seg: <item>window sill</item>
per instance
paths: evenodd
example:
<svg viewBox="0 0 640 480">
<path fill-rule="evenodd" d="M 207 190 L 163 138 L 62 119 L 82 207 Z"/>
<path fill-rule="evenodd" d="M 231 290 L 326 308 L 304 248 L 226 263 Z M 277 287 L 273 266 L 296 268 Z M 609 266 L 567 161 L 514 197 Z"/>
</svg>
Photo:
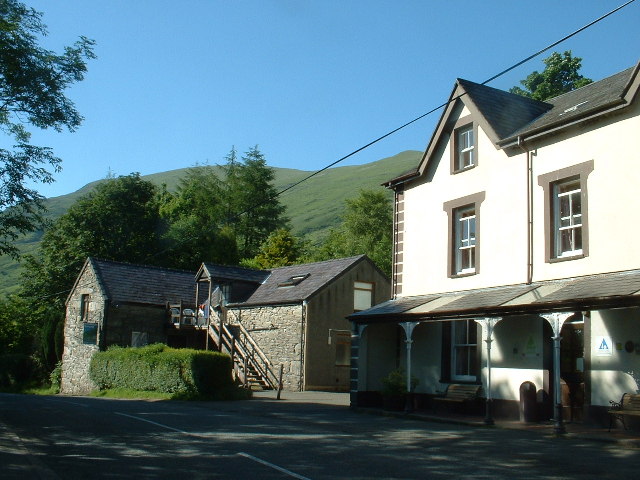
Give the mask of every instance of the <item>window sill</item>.
<svg viewBox="0 0 640 480">
<path fill-rule="evenodd" d="M 470 165 L 470 166 L 459 169 L 452 170 L 451 174 L 454 175 L 468 171 L 474 169 L 476 166 L 476 164 L 472 165 Z"/>
<path fill-rule="evenodd" d="M 464 271 L 457 273 L 451 275 L 450 278 L 454 279 L 456 278 L 460 278 L 472 276 L 477 274 L 478 272 L 475 270 L 471 271 L 464 272 L 466 271 Z"/>
<path fill-rule="evenodd" d="M 574 260 L 581 259 L 587 257 L 587 256 L 583 251 L 582 253 L 578 253 L 574 255 L 569 255 L 560 257 L 550 258 L 547 263 L 557 263 Z"/>
</svg>

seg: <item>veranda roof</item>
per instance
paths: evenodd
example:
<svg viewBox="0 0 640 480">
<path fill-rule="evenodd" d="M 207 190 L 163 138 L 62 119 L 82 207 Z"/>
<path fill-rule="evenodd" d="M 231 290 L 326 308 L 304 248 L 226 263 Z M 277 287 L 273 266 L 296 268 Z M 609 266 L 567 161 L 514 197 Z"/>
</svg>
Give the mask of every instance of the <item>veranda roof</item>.
<svg viewBox="0 0 640 480">
<path fill-rule="evenodd" d="M 357 323 L 376 323 L 430 320 L 447 320 L 461 318 L 472 318 L 573 311 L 640 306 L 640 270 L 624 271 L 514 285 L 414 296 L 400 297 L 350 315 L 348 319 Z"/>
</svg>

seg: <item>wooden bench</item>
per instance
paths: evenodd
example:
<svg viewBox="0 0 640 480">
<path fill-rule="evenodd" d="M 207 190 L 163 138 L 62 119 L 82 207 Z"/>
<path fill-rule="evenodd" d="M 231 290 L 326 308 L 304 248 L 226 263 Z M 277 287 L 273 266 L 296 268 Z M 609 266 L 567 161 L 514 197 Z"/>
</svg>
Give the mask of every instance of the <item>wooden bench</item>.
<svg viewBox="0 0 640 480">
<path fill-rule="evenodd" d="M 449 384 L 443 396 L 433 397 L 434 405 L 438 402 L 453 404 L 459 404 L 457 405 L 473 402 L 475 402 L 479 397 L 481 389 L 481 385 L 463 384 Z"/>
<path fill-rule="evenodd" d="M 625 421 L 625 416 L 633 416 L 640 417 L 640 394 L 623 393 L 620 402 L 610 401 L 611 407 L 607 412 L 610 416 L 609 432 L 611 429 L 614 419 L 621 419 L 625 431 L 627 428 Z"/>
</svg>

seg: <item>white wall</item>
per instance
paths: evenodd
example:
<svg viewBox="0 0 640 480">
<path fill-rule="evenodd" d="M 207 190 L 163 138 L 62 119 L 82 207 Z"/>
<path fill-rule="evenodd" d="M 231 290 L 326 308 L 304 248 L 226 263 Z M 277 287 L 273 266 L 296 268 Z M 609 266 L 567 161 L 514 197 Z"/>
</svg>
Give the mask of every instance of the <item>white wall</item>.
<svg viewBox="0 0 640 480">
<path fill-rule="evenodd" d="M 478 166 L 467 171 L 453 175 L 450 172 L 450 150 L 448 141 L 440 155 L 432 181 L 423 180 L 405 189 L 405 220 L 403 286 L 403 295 L 408 296 L 434 292 L 462 290 L 493 285 L 503 285 L 526 281 L 526 223 L 522 216 L 513 212 L 526 212 L 526 195 L 522 193 L 526 188 L 526 164 L 523 154 L 518 157 L 508 158 L 503 151 L 496 149 L 480 126 L 478 132 Z M 480 274 L 459 278 L 448 278 L 448 217 L 442 206 L 445 202 L 483 191 L 487 194 L 480 207 Z"/>
<path fill-rule="evenodd" d="M 636 344 L 640 344 L 640 308 L 634 308 L 591 312 L 591 345 L 585 345 L 585 350 L 591 348 L 591 405 L 609 406 L 609 400 L 619 401 L 624 392 L 640 393 L 640 351 L 626 352 L 625 347 L 626 342 L 630 341 Z M 610 351 L 603 350 L 601 346 L 603 338 L 611 346 Z"/>
<path fill-rule="evenodd" d="M 419 393 L 425 393 L 434 394 L 445 391 L 446 386 L 440 383 L 441 375 L 442 327 L 439 322 L 419 324 L 413 331 L 412 358 L 412 376 L 418 379 L 418 384 L 415 391 Z M 406 355 L 404 353 L 402 361 L 406 365 Z"/>
<path fill-rule="evenodd" d="M 507 317 L 499 322 L 495 327 L 493 337 L 491 356 L 492 397 L 496 399 L 519 400 L 521 384 L 528 381 L 533 383 L 538 391 L 543 389 L 544 369 L 544 344 L 550 342 L 551 338 L 544 338 L 543 319 L 536 317 Z M 483 331 L 483 338 L 479 340 L 479 345 L 482 344 L 482 370 L 483 384 L 486 390 L 487 380 L 487 370 L 486 366 L 487 354 L 485 338 L 487 333 Z"/>
<path fill-rule="evenodd" d="M 435 163 L 421 179 L 407 184 L 405 191 L 405 230 L 404 241 L 403 296 L 523 283 L 527 281 L 527 231 L 526 216 L 527 194 L 526 154 L 522 153 L 509 157 L 501 150 L 497 150 L 480 126 L 478 132 L 478 165 L 474 168 L 454 175 L 450 174 L 450 155 L 448 138 L 443 138 L 440 149 L 433 159 Z M 640 249 L 634 247 L 633 241 L 640 233 L 640 224 L 625 217 L 640 208 L 640 198 L 636 191 L 640 182 L 640 151 L 634 144 L 640 128 L 640 103 L 622 115 L 617 115 L 584 127 L 578 127 L 542 143 L 530 143 L 533 150 L 533 199 L 534 281 L 640 268 Z M 552 263 L 545 261 L 544 206 L 543 189 L 538 184 L 537 176 L 592 160 L 595 170 L 588 176 L 589 256 L 583 259 Z M 448 219 L 443 207 L 444 202 L 483 191 L 487 194 L 480 207 L 479 273 L 468 277 L 448 278 Z"/>
<path fill-rule="evenodd" d="M 640 198 L 637 191 L 640 180 L 640 150 L 635 145 L 640 129 L 640 101 L 623 116 L 610 117 L 606 121 L 580 128 L 576 127 L 550 141 L 540 145 L 533 160 L 534 186 L 534 281 L 598 273 L 603 273 L 640 268 L 640 250 L 634 246 L 631 240 L 640 234 L 640 224 L 625 217 L 640 208 Z M 583 259 L 554 263 L 546 263 L 544 255 L 544 211 L 543 190 L 537 183 L 537 176 L 591 160 L 594 162 L 594 169 L 588 177 L 587 186 L 588 190 L 589 256 Z"/>
</svg>

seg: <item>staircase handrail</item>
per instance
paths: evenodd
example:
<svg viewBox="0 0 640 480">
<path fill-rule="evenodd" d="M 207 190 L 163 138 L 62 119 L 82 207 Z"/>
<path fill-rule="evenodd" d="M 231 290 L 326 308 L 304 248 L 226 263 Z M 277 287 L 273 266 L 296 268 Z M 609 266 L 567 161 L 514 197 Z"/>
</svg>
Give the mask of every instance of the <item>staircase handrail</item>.
<svg viewBox="0 0 640 480">
<path fill-rule="evenodd" d="M 229 339 L 236 338 L 236 352 L 241 354 L 243 360 L 246 358 L 253 368 L 255 368 L 264 380 L 268 383 L 271 388 L 276 389 L 278 384 L 277 375 L 273 372 L 271 364 L 264 353 L 259 347 L 255 341 L 241 324 L 234 324 L 233 327 L 237 327 L 241 335 L 236 335 L 229 329 L 227 324 L 222 324 L 226 334 Z M 254 358 L 256 353 L 259 359 Z"/>
</svg>

